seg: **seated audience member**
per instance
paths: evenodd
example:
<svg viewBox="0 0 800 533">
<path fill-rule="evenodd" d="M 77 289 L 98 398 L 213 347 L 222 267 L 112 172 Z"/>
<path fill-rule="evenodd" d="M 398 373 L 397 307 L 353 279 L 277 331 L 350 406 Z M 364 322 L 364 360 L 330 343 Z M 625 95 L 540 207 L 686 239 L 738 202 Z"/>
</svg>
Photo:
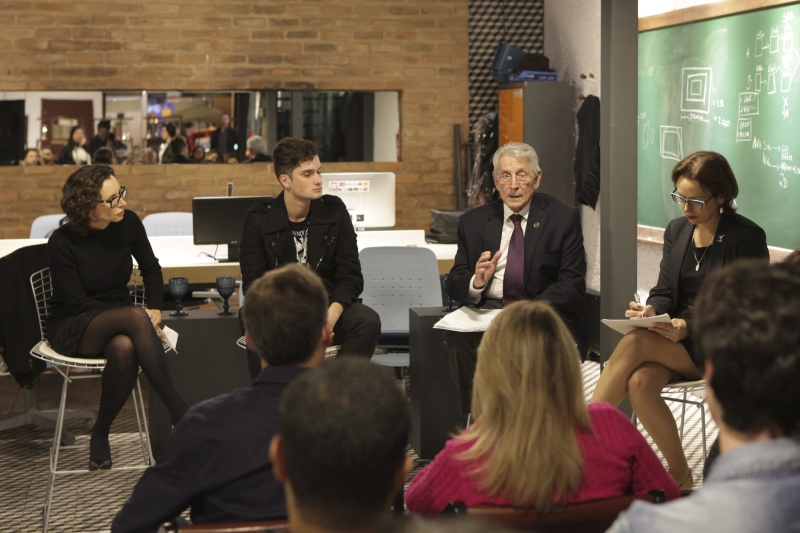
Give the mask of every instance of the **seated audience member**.
<svg viewBox="0 0 800 533">
<path fill-rule="evenodd" d="M 709 476 L 712 466 L 714 465 L 720 454 L 719 447 L 719 438 L 718 436 L 710 448 L 704 464 L 703 473 L 705 479 Z M 800 247 L 797 247 L 785 258 L 783 262 L 792 268 L 794 268 L 799 275 L 800 273 Z"/>
<path fill-rule="evenodd" d="M 226 155 L 225 159 L 225 163 L 230 164 L 237 164 L 239 163 L 238 156 L 234 153 L 230 153 Z"/>
<path fill-rule="evenodd" d="M 320 279 L 306 268 L 288 266 L 268 273 L 254 282 L 245 301 L 245 324 L 249 348 L 260 355 L 262 370 L 253 386 L 205 401 L 191 408 L 174 430 L 158 463 L 147 469 L 136 486 L 130 499 L 116 517 L 112 525 L 112 532 L 155 532 L 161 523 L 174 519 L 190 506 L 194 524 L 276 519 L 287 516 L 283 488 L 275 479 L 268 449 L 270 441 L 277 432 L 279 402 L 285 388 L 306 369 L 320 364 L 331 337 L 326 329 L 327 295 Z"/>
<path fill-rule="evenodd" d="M 98 149 L 108 146 L 109 132 L 111 128 L 111 124 L 109 120 L 101 120 L 97 126 L 97 133 L 93 139 L 88 143 L 87 150 L 90 154 L 95 154 Z M 104 163 L 105 164 L 111 164 L 109 163 Z"/>
<path fill-rule="evenodd" d="M 177 136 L 170 143 L 170 148 L 172 155 L 171 163 L 178 164 L 194 164 L 196 162 L 188 157 L 188 146 L 186 141 L 183 137 Z"/>
<path fill-rule="evenodd" d="M 26 149 L 24 157 L 21 162 L 21 166 L 37 166 L 41 164 L 39 160 L 39 152 L 35 149 Z"/>
<path fill-rule="evenodd" d="M 191 157 L 195 162 L 199 163 L 203 162 L 206 155 L 206 151 L 204 146 L 197 144 L 192 151 L 192 155 Z"/>
<path fill-rule="evenodd" d="M 275 475 L 284 484 L 291 532 L 296 533 L 354 532 L 369 533 L 379 531 L 388 524 L 392 502 L 403 487 L 405 477 L 410 470 L 412 462 L 405 452 L 410 424 L 407 404 L 402 394 L 383 369 L 362 359 L 346 358 L 333 361 L 303 375 L 287 388 L 280 409 L 280 434 L 273 438 L 270 449 Z"/>
<path fill-rule="evenodd" d="M 52 149 L 53 148 L 45 147 L 41 149 L 41 161 L 42 165 L 49 166 L 55 164 L 55 155 Z"/>
<path fill-rule="evenodd" d="M 606 403 L 585 405 L 579 355 L 571 331 L 547 303 L 524 300 L 509 305 L 491 324 L 479 345 L 471 412 L 474 422 L 458 436 L 447 442 L 442 452 L 413 479 L 406 495 L 407 506 L 412 511 L 427 515 L 439 514 L 451 501 L 463 501 L 468 507 L 482 504 L 527 507 L 546 513 L 554 504 L 575 503 L 632 494 L 645 494 L 654 489 L 663 489 L 668 499 L 678 498 L 679 490 L 641 434 L 621 412 Z"/>
<path fill-rule="evenodd" d="M 696 347 L 705 359 L 706 398 L 712 415 L 719 427 L 720 454 L 702 487 L 689 498 L 663 505 L 635 504 L 619 518 L 610 531 L 617 533 L 641 531 L 651 533 L 683 531 L 768 532 L 800 531 L 800 399 L 800 275 L 794 266 L 786 264 L 769 265 L 749 261 L 734 264 L 708 277 L 698 297 L 695 336 Z"/>
<path fill-rule="evenodd" d="M 159 157 L 157 152 L 150 148 L 148 148 L 143 151 L 142 160 L 143 164 L 150 165 L 158 164 Z"/>
<path fill-rule="evenodd" d="M 246 155 L 247 159 L 244 163 L 272 162 L 273 160 L 271 156 L 267 154 L 267 144 L 265 139 L 260 136 L 254 135 L 247 140 L 247 148 Z"/>
<path fill-rule="evenodd" d="M 103 164 L 112 165 L 116 163 L 113 151 L 107 147 L 101 147 L 94 152 L 92 158 L 94 164 Z"/>
<path fill-rule="evenodd" d="M 338 356 L 351 355 L 371 358 L 380 336 L 380 318 L 374 310 L 358 301 L 364 285 L 357 244 L 357 237 L 348 211 L 340 198 L 322 193 L 321 163 L 315 143 L 304 139 L 285 138 L 278 142 L 273 153 L 275 175 L 284 190 L 278 196 L 256 205 L 246 214 L 240 244 L 240 264 L 245 295 L 251 282 L 261 276 L 264 272 L 284 264 L 297 263 L 312 269 L 320 275 L 328 290 L 330 301 L 328 328 L 334 331 L 334 344 L 341 345 Z"/>
<path fill-rule="evenodd" d="M 91 165 L 91 157 L 86 150 L 86 138 L 84 130 L 81 126 L 75 126 L 71 129 L 68 142 L 61 150 L 56 164 L 63 165 Z"/>
<path fill-rule="evenodd" d="M 221 163 L 222 159 L 221 154 L 216 150 L 212 149 L 207 152 L 203 163 Z"/>
</svg>

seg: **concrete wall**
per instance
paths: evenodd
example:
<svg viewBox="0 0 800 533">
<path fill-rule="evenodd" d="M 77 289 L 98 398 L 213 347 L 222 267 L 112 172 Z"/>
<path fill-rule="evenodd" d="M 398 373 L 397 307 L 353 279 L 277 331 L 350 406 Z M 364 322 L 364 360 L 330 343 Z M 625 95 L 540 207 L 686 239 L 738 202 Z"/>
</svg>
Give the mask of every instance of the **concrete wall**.
<svg viewBox="0 0 800 533">
<path fill-rule="evenodd" d="M 551 68 L 558 71 L 560 80 L 569 81 L 577 87 L 577 96 L 575 104 L 576 114 L 582 101 L 580 97 L 592 94 L 600 98 L 600 0 L 545 0 L 545 13 L 544 53 L 549 57 Z M 587 206 L 580 206 L 587 259 L 587 287 L 600 291 L 600 206 L 599 201 L 595 210 Z"/>
<path fill-rule="evenodd" d="M 357 0 L 301 0 L 274 2 L 203 0 L 117 2 L 13 1 L 2 3 L 3 30 L 0 34 L 0 91 L 127 90 L 228 90 L 247 89 L 400 91 L 401 163 L 326 164 L 327 170 L 393 170 L 397 175 L 397 219 L 399 228 L 428 228 L 430 207 L 454 208 L 452 125 L 468 126 L 468 0 L 417 1 Z M 35 215 L 58 211 L 57 202 L 42 205 L 40 197 L 55 197 L 70 169 L 45 170 L 46 179 L 16 168 L 0 168 L 0 237 L 25 236 Z M 148 210 L 184 210 L 184 197 L 167 196 L 168 189 L 188 197 L 202 193 L 176 166 L 156 171 L 142 171 L 144 176 L 157 171 L 159 184 Z M 42 187 L 38 198 L 12 186 L 32 179 Z M 197 180 L 213 179 L 213 171 L 197 171 Z"/>
</svg>

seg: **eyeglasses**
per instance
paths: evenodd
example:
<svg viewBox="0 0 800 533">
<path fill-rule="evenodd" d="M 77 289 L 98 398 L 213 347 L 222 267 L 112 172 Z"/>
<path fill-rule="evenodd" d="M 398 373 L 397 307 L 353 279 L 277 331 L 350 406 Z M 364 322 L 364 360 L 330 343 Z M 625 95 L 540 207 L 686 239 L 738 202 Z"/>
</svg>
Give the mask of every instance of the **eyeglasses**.
<svg viewBox="0 0 800 533">
<path fill-rule="evenodd" d="M 127 188 L 128 187 L 124 186 L 119 189 L 119 194 L 107 200 L 100 201 L 97 203 L 107 203 L 110 208 L 115 208 L 119 205 L 119 201 L 126 198 L 127 192 Z"/>
<path fill-rule="evenodd" d="M 535 176 L 535 174 L 528 174 L 524 172 L 520 172 L 514 175 L 517 182 L 523 184 L 530 182 Z M 511 181 L 512 175 L 508 173 L 503 173 L 497 177 L 498 181 L 503 183 L 507 183 Z"/>
<path fill-rule="evenodd" d="M 692 210 L 703 210 L 707 202 L 714 198 L 713 194 L 711 197 L 704 200 L 688 199 L 680 195 L 673 191 L 671 194 L 672 200 L 682 206 L 686 203 Z"/>
</svg>

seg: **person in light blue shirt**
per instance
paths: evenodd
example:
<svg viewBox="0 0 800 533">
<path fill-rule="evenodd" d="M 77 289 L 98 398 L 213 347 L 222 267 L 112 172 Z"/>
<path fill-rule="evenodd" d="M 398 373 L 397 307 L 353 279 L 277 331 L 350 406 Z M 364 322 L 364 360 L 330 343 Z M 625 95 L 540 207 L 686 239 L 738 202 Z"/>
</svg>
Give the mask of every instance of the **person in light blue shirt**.
<svg viewBox="0 0 800 533">
<path fill-rule="evenodd" d="M 659 505 L 637 502 L 614 523 L 609 533 L 645 532 L 652 533 L 683 531 L 724 531 L 729 533 L 800 532 L 800 326 L 800 274 L 794 266 L 783 264 L 765 267 L 760 263 L 743 261 L 724 268 L 710 276 L 702 288 L 697 302 L 695 342 L 705 357 L 705 375 L 709 408 L 719 427 L 720 455 L 701 489 L 686 498 Z"/>
</svg>

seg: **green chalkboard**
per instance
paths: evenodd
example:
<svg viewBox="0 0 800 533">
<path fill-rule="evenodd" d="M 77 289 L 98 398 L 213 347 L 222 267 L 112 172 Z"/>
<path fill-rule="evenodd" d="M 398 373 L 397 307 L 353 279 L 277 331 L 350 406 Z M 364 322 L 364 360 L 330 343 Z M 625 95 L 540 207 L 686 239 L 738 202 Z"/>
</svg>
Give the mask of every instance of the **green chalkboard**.
<svg viewBox="0 0 800 533">
<path fill-rule="evenodd" d="M 638 170 L 638 219 L 640 224 L 663 227 L 672 219 L 682 215 L 680 208 L 669 199 L 673 187 L 669 175 L 678 161 L 696 151 L 709 150 L 721 153 L 729 160 L 736 176 L 740 191 L 736 204 L 739 213 L 753 220 L 765 229 L 770 246 L 793 248 L 800 245 L 800 68 L 800 3 L 639 33 Z"/>
</svg>

